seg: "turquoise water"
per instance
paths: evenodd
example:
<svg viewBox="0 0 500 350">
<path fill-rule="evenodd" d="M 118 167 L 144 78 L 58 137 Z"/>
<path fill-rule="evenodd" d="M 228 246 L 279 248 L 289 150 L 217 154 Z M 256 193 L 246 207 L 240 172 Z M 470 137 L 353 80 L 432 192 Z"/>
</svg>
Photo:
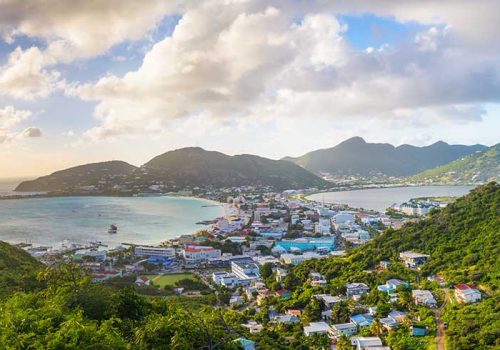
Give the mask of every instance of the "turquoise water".
<svg viewBox="0 0 500 350">
<path fill-rule="evenodd" d="M 114 247 L 123 242 L 143 244 L 154 244 L 179 235 L 193 232 L 204 227 L 195 223 L 199 221 L 213 219 L 223 214 L 222 207 L 208 201 L 190 198 L 166 197 L 62 197 L 58 198 L 46 198 L 7 200 L 0 200 L 0 239 L 12 243 L 24 242 L 47 245 L 55 245 L 65 240 L 70 242 L 83 243 L 97 240 Z M 111 224 L 118 225 L 118 234 L 109 235 L 107 231 Z"/>
<path fill-rule="evenodd" d="M 325 201 L 326 203 L 345 204 L 351 207 L 356 208 L 372 209 L 383 212 L 387 208 L 396 203 L 400 204 L 414 198 L 422 197 L 451 196 L 463 196 L 475 187 L 473 186 L 415 186 L 413 187 L 403 187 L 389 188 L 369 189 L 321 193 L 315 194 L 306 198 L 317 201 Z"/>
</svg>

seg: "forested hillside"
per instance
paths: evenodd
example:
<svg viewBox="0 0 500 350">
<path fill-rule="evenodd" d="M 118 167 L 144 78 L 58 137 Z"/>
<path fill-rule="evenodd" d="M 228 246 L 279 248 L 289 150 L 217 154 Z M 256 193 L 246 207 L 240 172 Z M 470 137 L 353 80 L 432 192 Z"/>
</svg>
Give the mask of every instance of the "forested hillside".
<svg viewBox="0 0 500 350">
<path fill-rule="evenodd" d="M 35 277 L 42 266 L 39 262 L 26 252 L 0 240 L 0 296 L 9 294 L 18 290 L 30 290 L 37 285 Z"/>
</svg>

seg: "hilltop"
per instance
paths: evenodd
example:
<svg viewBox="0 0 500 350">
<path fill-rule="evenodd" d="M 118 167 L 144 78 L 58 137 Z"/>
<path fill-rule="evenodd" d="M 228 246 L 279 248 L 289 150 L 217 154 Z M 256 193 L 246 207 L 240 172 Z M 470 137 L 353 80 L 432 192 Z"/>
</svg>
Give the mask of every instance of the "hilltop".
<svg viewBox="0 0 500 350">
<path fill-rule="evenodd" d="M 410 181 L 432 183 L 445 183 L 460 184 L 483 183 L 491 181 L 500 181 L 500 143 L 483 151 L 472 154 L 452 162 L 423 172 L 409 178 Z"/>
<path fill-rule="evenodd" d="M 207 151 L 198 147 L 190 147 L 167 152 L 152 159 L 139 168 L 121 161 L 115 161 L 82 165 L 53 173 L 35 180 L 22 182 L 15 190 L 22 192 L 32 192 L 39 191 L 76 193 L 93 191 L 97 193 L 130 193 L 148 190 L 151 184 L 156 184 L 166 191 L 177 191 L 184 188 L 205 187 L 268 186 L 277 190 L 319 187 L 325 188 L 329 183 L 310 172 L 293 163 L 282 160 L 274 160 L 252 155 L 242 155 L 230 156 L 219 152 Z"/>
<path fill-rule="evenodd" d="M 397 147 L 386 143 L 367 143 L 362 137 L 353 137 L 331 148 L 313 151 L 297 158 L 287 157 L 283 159 L 295 163 L 315 173 L 329 173 L 333 175 L 359 175 L 366 176 L 380 174 L 391 176 L 409 176 L 440 165 L 445 164 L 475 152 L 485 150 L 487 146 L 477 145 L 470 146 L 460 145 L 450 145 L 441 141 L 425 147 L 419 147 L 405 144 Z"/>
<path fill-rule="evenodd" d="M 190 147 L 167 152 L 154 158 L 145 164 L 142 169 L 146 171 L 150 177 L 156 180 L 179 187 L 192 186 L 202 186 L 224 187 L 252 185 L 257 186 L 270 186 L 276 189 L 295 189 L 327 186 L 328 183 L 310 172 L 292 163 L 281 160 L 273 160 L 253 155 L 246 154 L 242 155 L 229 156 L 219 152 L 205 150 L 198 147 Z"/>
<path fill-rule="evenodd" d="M 106 162 L 94 163 L 82 165 L 55 172 L 49 175 L 38 178 L 34 180 L 25 181 L 18 185 L 15 191 L 23 192 L 48 191 L 62 191 L 98 185 L 102 181 L 116 182 L 131 174 L 137 167 L 122 161 L 108 161 Z"/>
</svg>

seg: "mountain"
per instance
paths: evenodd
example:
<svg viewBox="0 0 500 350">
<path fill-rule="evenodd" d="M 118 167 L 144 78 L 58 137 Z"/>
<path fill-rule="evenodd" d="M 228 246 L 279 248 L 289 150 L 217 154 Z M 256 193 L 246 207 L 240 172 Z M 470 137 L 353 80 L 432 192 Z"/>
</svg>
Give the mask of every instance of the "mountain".
<svg viewBox="0 0 500 350">
<path fill-rule="evenodd" d="M 91 186 L 96 186 L 105 187 L 131 174 L 138 168 L 123 161 L 109 161 L 107 162 L 95 163 L 78 166 L 55 172 L 47 176 L 45 176 L 29 181 L 25 181 L 18 185 L 15 191 L 24 192 L 47 191 L 63 191 L 81 189 Z"/>
<path fill-rule="evenodd" d="M 475 152 L 485 150 L 487 146 L 477 145 L 470 146 L 460 145 L 450 145 L 441 141 L 425 147 L 418 147 L 406 144 L 397 147 L 384 143 L 368 143 L 360 137 L 353 137 L 331 148 L 313 151 L 296 158 L 288 157 L 284 159 L 295 163 L 315 173 L 325 172 L 334 175 L 357 175 L 366 176 L 380 174 L 391 176 L 409 176 L 440 165 L 445 164 Z"/>
<path fill-rule="evenodd" d="M 483 151 L 472 154 L 447 164 L 431 169 L 425 171 L 409 178 L 410 181 L 433 183 L 471 184 L 472 183 L 484 183 L 492 181 L 500 181 L 500 143 Z"/>
<path fill-rule="evenodd" d="M 328 183 L 310 172 L 290 162 L 279 160 L 273 160 L 257 156 L 244 154 L 244 155 L 229 156 L 219 152 L 205 150 L 198 147 L 190 147 L 167 152 L 152 159 L 141 167 L 152 179 L 179 187 L 194 186 L 202 187 L 207 186 L 219 187 L 242 186 L 248 185 L 271 186 L 277 189 L 295 189 L 327 186 Z"/>
<path fill-rule="evenodd" d="M 139 168 L 133 166 L 125 162 L 117 161 L 89 164 L 62 170 L 35 180 L 22 182 L 15 190 L 20 192 L 54 191 L 74 193 L 90 191 L 97 193 L 112 193 L 117 192 L 147 191 L 151 184 L 162 184 L 165 190 L 177 190 L 187 187 L 199 187 L 270 186 L 278 190 L 318 187 L 326 187 L 329 183 L 310 172 L 293 163 L 281 160 L 273 160 L 252 155 L 243 155 L 229 156 L 219 152 L 208 151 L 195 147 L 190 147 L 167 152 L 152 159 Z"/>
<path fill-rule="evenodd" d="M 25 251 L 0 240 L 0 296 L 2 296 L 17 290 L 31 289 L 36 283 L 36 274 L 43 265 Z"/>
</svg>

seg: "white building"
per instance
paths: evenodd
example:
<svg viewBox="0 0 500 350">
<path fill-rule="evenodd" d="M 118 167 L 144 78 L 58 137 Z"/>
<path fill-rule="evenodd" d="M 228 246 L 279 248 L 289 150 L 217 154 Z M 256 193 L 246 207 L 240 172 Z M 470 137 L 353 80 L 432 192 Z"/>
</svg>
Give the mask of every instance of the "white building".
<svg viewBox="0 0 500 350">
<path fill-rule="evenodd" d="M 306 336 L 310 336 L 316 334 L 328 334 L 330 330 L 330 326 L 325 322 L 321 321 L 322 322 L 311 322 L 308 326 L 304 326 L 304 333 Z"/>
<path fill-rule="evenodd" d="M 351 345 L 356 346 L 356 350 L 390 350 L 390 347 L 384 346 L 383 345 L 382 340 L 378 337 L 352 337 L 351 340 Z"/>
<path fill-rule="evenodd" d="M 259 266 L 253 262 L 237 261 L 231 262 L 231 267 L 232 273 L 236 275 L 240 280 L 246 280 L 250 282 L 255 281 L 259 279 Z"/>
<path fill-rule="evenodd" d="M 182 253 L 184 258 L 187 262 L 200 262 L 205 261 L 208 259 L 215 259 L 221 257 L 221 250 L 206 246 L 188 246 L 187 248 L 183 249 Z"/>
<path fill-rule="evenodd" d="M 481 295 L 480 291 L 473 287 L 466 284 L 459 284 L 455 286 L 455 296 L 457 300 L 458 301 L 462 303 L 474 303 L 481 300 Z"/>
<path fill-rule="evenodd" d="M 136 246 L 134 251 L 136 256 L 159 256 L 164 257 L 171 258 L 175 257 L 175 248 L 161 247 L 137 246 Z"/>
<path fill-rule="evenodd" d="M 436 299 L 435 301 L 434 297 L 430 291 L 426 290 L 412 290 L 412 296 L 416 305 L 424 305 L 432 307 L 435 307 L 437 304 Z"/>
</svg>

